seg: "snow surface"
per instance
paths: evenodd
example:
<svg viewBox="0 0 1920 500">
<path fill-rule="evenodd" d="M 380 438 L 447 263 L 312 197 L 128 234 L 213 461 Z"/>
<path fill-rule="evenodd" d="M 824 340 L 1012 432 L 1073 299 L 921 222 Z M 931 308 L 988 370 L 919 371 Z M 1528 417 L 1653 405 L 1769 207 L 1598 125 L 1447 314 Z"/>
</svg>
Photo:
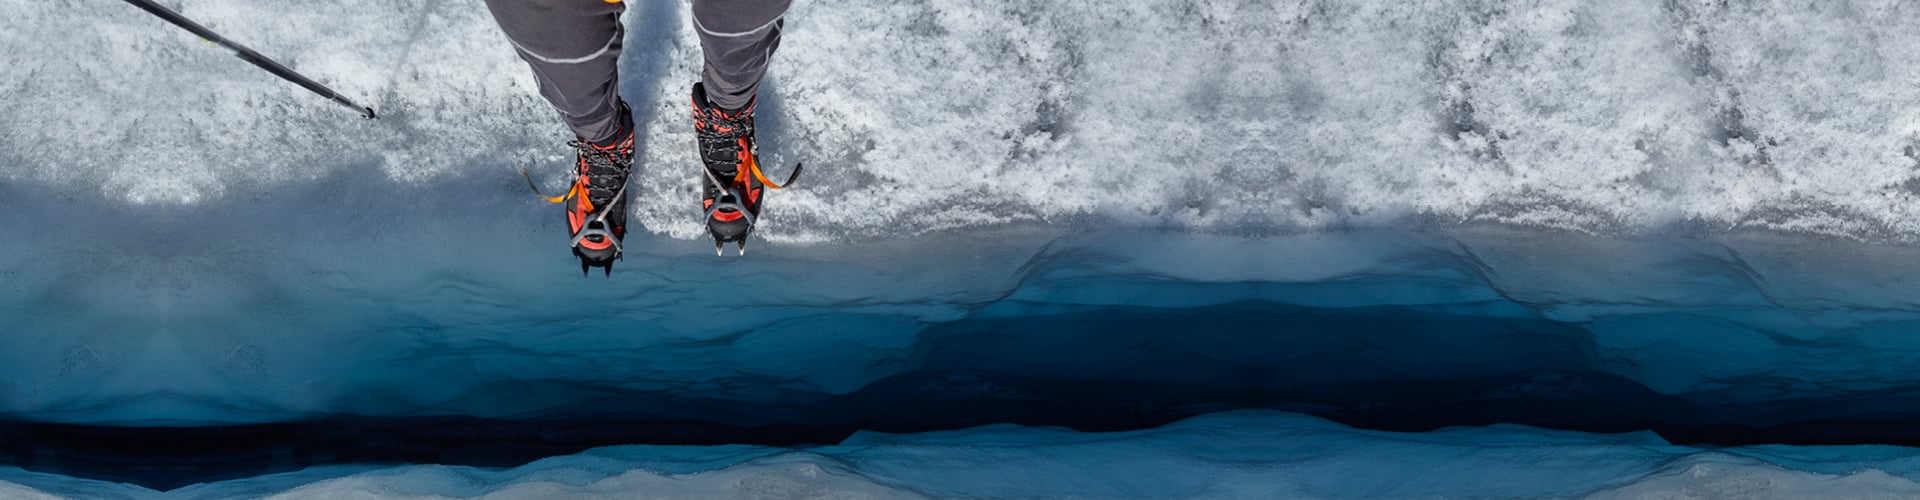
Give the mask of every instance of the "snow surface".
<svg viewBox="0 0 1920 500">
<path fill-rule="evenodd" d="M 1378 226 L 1414 218 L 1512 223 L 1596 232 L 1637 231 L 1680 223 L 1906 240 L 1920 233 L 1913 214 L 1920 167 L 1920 18 L 1908 2 L 1480 1 L 1445 2 L 1075 1 L 970 0 L 949 2 L 798 2 L 789 14 L 788 35 L 772 69 L 763 126 L 771 164 L 811 163 L 805 189 L 781 193 L 765 237 L 782 242 L 826 242 L 1022 221 L 1069 222 L 1089 216 L 1130 225 L 1237 232 Z M 11 54 L 0 72 L 0 180 L 26 188 L 156 207 L 277 198 L 277 191 L 340 175 L 372 175 L 430 191 L 453 177 L 485 179 L 505 191 L 520 167 L 532 167 L 549 187 L 561 185 L 565 134 L 483 9 L 470 2 L 174 0 L 182 12 L 379 109 L 383 118 L 370 122 L 259 71 L 131 7 L 79 0 L 13 1 L 0 43 Z M 622 92 L 637 104 L 646 132 L 634 214 L 648 232 L 679 238 L 698 237 L 691 192 L 697 185 L 684 99 L 699 59 L 683 1 L 632 1 Z"/>
<path fill-rule="evenodd" d="M 1403 433 L 1358 430 L 1316 418 L 1282 412 L 1244 411 L 1201 416 L 1151 430 L 1099 433 L 1002 425 L 910 435 L 863 433 L 837 445 L 797 449 L 751 446 L 624 446 L 600 448 L 507 469 L 419 465 L 370 470 L 364 467 L 326 467 L 157 492 L 130 485 L 58 477 L 0 467 L 0 494 L 18 498 L 341 498 L 957 498 L 1542 498 L 1911 498 L 1920 492 L 1920 449 L 1882 446 L 1809 447 L 1765 446 L 1712 449 L 1672 445 L 1649 433 L 1605 435 L 1502 426 Z"/>
</svg>

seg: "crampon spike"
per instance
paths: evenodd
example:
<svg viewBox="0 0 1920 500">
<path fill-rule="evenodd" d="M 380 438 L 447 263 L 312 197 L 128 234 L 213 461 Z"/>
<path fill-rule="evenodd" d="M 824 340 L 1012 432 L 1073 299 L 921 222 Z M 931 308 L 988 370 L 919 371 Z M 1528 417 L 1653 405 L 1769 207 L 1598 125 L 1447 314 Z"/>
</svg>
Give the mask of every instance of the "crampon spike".
<svg viewBox="0 0 1920 500">
<path fill-rule="evenodd" d="M 716 240 L 715 243 L 715 248 L 716 256 L 723 256 L 723 250 L 724 246 L 723 242 Z"/>
<path fill-rule="evenodd" d="M 580 261 L 583 277 L 589 276 L 590 264 L 584 259 Z"/>
</svg>

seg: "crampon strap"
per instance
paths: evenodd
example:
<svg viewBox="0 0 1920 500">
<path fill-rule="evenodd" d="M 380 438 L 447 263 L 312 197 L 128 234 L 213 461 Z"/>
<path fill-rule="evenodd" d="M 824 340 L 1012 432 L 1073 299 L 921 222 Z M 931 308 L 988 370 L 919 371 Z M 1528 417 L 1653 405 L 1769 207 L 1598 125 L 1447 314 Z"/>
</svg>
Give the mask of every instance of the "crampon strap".
<svg viewBox="0 0 1920 500">
<path fill-rule="evenodd" d="M 576 181 L 566 193 L 560 196 L 549 197 L 540 191 L 530 177 L 530 174 L 523 167 L 522 172 L 531 190 L 538 196 L 551 203 L 562 203 L 577 194 L 581 187 L 580 183 Z M 587 204 L 591 207 L 590 200 Z"/>
<path fill-rule="evenodd" d="M 593 236 L 600 236 L 603 240 L 611 243 L 617 255 L 622 249 L 619 239 L 608 229 L 605 220 L 611 212 L 603 209 L 611 208 L 611 204 L 607 207 L 596 207 L 587 199 L 581 199 L 586 203 L 589 215 L 582 225 L 581 231 L 572 238 L 571 246 L 578 246 L 587 238 Z M 562 203 L 575 196 L 580 195 L 583 190 L 582 184 L 577 180 L 566 193 L 560 196 L 548 197 L 541 192 L 533 182 L 526 170 L 522 169 L 523 176 L 527 181 L 529 186 L 537 196 L 552 203 Z M 624 196 L 628 185 L 622 185 L 616 193 L 613 199 L 617 200 Z M 593 222 L 601 222 L 601 228 L 592 227 Z"/>
<path fill-rule="evenodd" d="M 610 243 L 617 257 L 624 251 L 620 241 L 610 229 L 611 225 L 606 223 L 606 218 L 612 213 L 609 209 L 619 203 L 611 203 L 605 207 L 592 207 L 589 200 L 588 205 L 591 214 L 582 224 L 580 232 L 571 239 L 570 246 L 579 247 L 583 241 L 592 236 L 600 236 L 602 241 Z M 622 185 L 615 195 L 613 199 L 618 200 L 624 197 L 627 185 Z M 594 227 L 594 222 L 600 222 L 599 227 Z"/>
<path fill-rule="evenodd" d="M 783 183 L 775 183 L 766 178 L 755 157 L 750 156 L 747 167 L 752 176 L 760 181 L 764 187 L 774 190 L 779 190 L 789 185 L 797 178 L 804 164 L 797 163 L 793 171 Z"/>
</svg>

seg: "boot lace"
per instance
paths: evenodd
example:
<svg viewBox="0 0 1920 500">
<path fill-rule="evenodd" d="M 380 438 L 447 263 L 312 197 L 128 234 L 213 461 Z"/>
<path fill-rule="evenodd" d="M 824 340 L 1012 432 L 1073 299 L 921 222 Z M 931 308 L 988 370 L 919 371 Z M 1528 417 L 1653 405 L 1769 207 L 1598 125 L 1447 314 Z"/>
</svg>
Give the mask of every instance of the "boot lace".
<svg viewBox="0 0 1920 500">
<path fill-rule="evenodd" d="M 740 162 L 741 138 L 747 138 L 750 145 L 753 135 L 753 124 L 749 114 L 743 112 L 741 116 L 729 117 L 716 111 L 709 111 L 696 129 L 702 160 L 708 169 L 720 174 L 723 178 L 735 175 Z"/>
<path fill-rule="evenodd" d="M 630 144 L 608 149 L 598 148 L 585 141 L 575 140 L 569 142 L 586 164 L 585 172 L 588 201 L 595 206 L 604 206 L 611 200 L 626 181 L 630 172 L 632 150 Z"/>
</svg>

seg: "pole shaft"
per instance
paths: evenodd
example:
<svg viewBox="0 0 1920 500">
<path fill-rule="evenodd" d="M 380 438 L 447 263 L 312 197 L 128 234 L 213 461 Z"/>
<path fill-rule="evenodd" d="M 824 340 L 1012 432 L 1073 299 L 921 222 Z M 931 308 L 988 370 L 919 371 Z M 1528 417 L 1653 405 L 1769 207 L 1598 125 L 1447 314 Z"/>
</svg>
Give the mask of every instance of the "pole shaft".
<svg viewBox="0 0 1920 500">
<path fill-rule="evenodd" d="M 127 2 L 190 32 L 201 38 L 231 51 L 238 57 L 277 76 L 303 87 L 313 92 L 357 111 L 369 119 L 375 118 L 375 112 L 369 107 L 361 106 L 331 89 L 300 74 L 248 48 L 230 40 L 187 18 L 150 0 L 126 0 Z"/>
</svg>

